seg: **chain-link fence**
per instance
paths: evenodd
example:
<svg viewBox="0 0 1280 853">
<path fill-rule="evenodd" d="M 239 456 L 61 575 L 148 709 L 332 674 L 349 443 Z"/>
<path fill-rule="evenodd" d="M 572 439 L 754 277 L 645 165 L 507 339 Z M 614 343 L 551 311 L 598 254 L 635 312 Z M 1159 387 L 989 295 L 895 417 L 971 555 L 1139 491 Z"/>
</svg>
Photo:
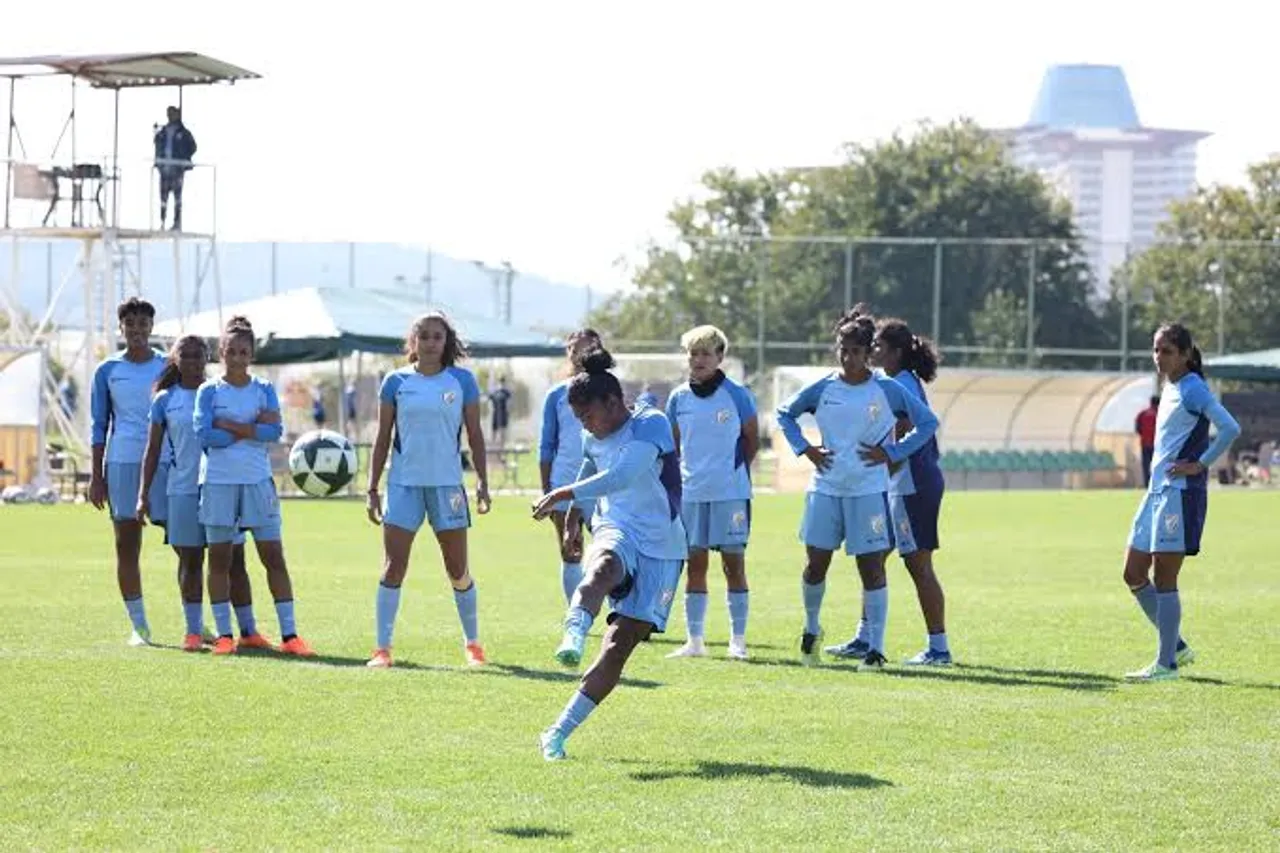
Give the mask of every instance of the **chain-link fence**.
<svg viewBox="0 0 1280 853">
<path fill-rule="evenodd" d="M 866 303 L 876 315 L 902 317 L 916 333 L 935 339 L 949 364 L 1011 368 L 1128 369 L 1142 367 L 1149 359 L 1151 333 L 1164 321 L 1188 324 L 1206 355 L 1271 346 L 1280 340 L 1280 243 L 1174 243 L 1082 245 L 1058 240 L 1007 239 L 827 238 L 732 238 L 688 240 L 651 250 L 635 274 L 635 286 L 600 322 L 614 329 L 618 349 L 669 350 L 683 328 L 708 321 L 723 326 L 753 371 L 774 365 L 815 362 L 830 357 L 833 321 L 857 303 Z"/>
</svg>

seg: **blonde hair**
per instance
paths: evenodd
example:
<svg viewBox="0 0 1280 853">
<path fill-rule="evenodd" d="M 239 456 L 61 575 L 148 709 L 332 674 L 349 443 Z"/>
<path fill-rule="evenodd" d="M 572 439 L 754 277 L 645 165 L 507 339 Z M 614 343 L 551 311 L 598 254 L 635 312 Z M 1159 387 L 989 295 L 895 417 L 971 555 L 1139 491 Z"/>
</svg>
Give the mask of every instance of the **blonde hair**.
<svg viewBox="0 0 1280 853">
<path fill-rule="evenodd" d="M 722 357 L 726 354 L 728 347 L 728 340 L 726 336 L 717 326 L 707 324 L 695 327 L 684 333 L 680 339 L 680 345 L 687 352 L 697 347 L 705 347 L 713 349 Z"/>
</svg>

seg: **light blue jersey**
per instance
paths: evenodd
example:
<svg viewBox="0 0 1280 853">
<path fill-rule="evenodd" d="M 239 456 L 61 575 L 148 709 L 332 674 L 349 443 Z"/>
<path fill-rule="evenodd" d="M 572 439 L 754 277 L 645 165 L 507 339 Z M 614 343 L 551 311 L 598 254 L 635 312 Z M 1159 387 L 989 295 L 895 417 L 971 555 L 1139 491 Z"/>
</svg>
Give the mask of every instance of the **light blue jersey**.
<svg viewBox="0 0 1280 853">
<path fill-rule="evenodd" d="M 544 399 L 539 450 L 539 462 L 551 464 L 551 488 L 557 488 L 575 481 L 582 464 L 583 454 L 582 442 L 583 430 L 568 401 L 568 379 L 550 388 Z"/>
<path fill-rule="evenodd" d="M 686 534 L 680 517 L 681 497 L 680 473 L 670 424 L 660 409 L 646 408 L 631 415 L 617 431 L 600 440 L 583 432 L 584 459 L 574 492 L 575 500 L 598 499 L 593 522 L 593 541 L 605 541 L 620 536 L 641 556 L 662 560 L 684 560 L 687 556 Z"/>
<path fill-rule="evenodd" d="M 151 350 L 150 358 L 142 362 L 133 362 L 126 358 L 124 350 L 102 361 L 95 371 L 91 395 L 92 446 L 106 445 L 104 461 L 109 464 L 141 464 L 145 451 L 149 430 L 149 417 L 153 386 L 166 364 L 165 355 Z"/>
<path fill-rule="evenodd" d="M 1175 383 L 1170 381 L 1164 385 L 1158 410 L 1154 453 L 1152 458 L 1149 492 L 1156 493 L 1166 488 L 1205 490 L 1207 483 L 1207 472 L 1193 477 L 1169 477 L 1169 466 L 1178 461 L 1199 461 L 1207 468 L 1215 462 L 1240 433 L 1239 424 L 1212 394 L 1203 378 L 1195 373 L 1188 373 Z M 1218 431 L 1211 445 L 1209 439 L 1210 422 Z"/>
<path fill-rule="evenodd" d="M 194 421 L 195 403 L 197 391 L 179 386 L 172 386 L 157 393 L 152 403 L 150 423 L 164 426 L 164 437 L 160 465 L 169 465 L 169 471 L 166 494 L 171 495 L 191 495 L 199 493 L 200 475 L 204 457 L 203 450 L 196 435 Z"/>
<path fill-rule="evenodd" d="M 678 430 L 680 442 L 680 463 L 684 501 L 703 502 L 750 499 L 752 489 L 742 436 L 743 424 L 757 415 L 755 400 L 749 390 L 725 376 L 718 386 L 708 396 L 699 396 L 687 382 L 677 387 L 667 399 L 666 414 L 671 425 Z"/>
<path fill-rule="evenodd" d="M 855 385 L 847 383 L 834 372 L 805 387 L 779 407 L 776 413 L 779 426 L 792 450 L 799 456 L 809 447 L 797 419 L 804 414 L 813 415 L 819 428 L 822 444 L 831 454 L 829 468 L 815 471 L 808 491 L 835 497 L 853 497 L 886 493 L 889 488 L 889 473 L 886 465 L 868 465 L 857 453 L 863 445 L 883 447 L 891 462 L 902 461 L 921 449 L 935 434 L 939 422 L 931 410 L 893 379 L 874 375 L 869 380 Z M 911 432 L 895 443 L 893 431 L 898 417 L 907 417 L 914 424 Z"/>
<path fill-rule="evenodd" d="M 281 423 L 255 424 L 261 412 L 280 412 L 280 407 L 275 388 L 269 381 L 252 375 L 245 386 L 230 385 L 224 378 L 208 380 L 197 390 L 193 414 L 193 424 L 196 437 L 205 452 L 205 461 L 201 472 L 200 483 L 214 485 L 243 485 L 260 483 L 272 479 L 272 473 L 267 444 L 280 440 L 283 430 Z M 254 439 L 236 439 L 231 433 L 213 427 L 214 420 L 226 420 L 244 424 L 255 423 Z"/>
<path fill-rule="evenodd" d="M 423 375 L 411 365 L 390 373 L 385 377 L 379 394 L 381 402 L 394 406 L 396 411 L 389 484 L 401 486 L 460 486 L 463 482 L 461 455 L 461 437 L 464 424 L 463 411 L 465 406 L 478 402 L 480 394 L 478 384 L 470 370 L 453 366 L 430 376 Z"/>
</svg>

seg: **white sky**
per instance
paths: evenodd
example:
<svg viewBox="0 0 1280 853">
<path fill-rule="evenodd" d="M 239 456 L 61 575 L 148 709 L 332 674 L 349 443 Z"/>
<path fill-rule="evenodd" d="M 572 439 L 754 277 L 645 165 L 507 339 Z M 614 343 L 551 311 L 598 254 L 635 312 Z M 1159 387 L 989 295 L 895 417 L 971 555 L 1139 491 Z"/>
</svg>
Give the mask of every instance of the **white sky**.
<svg viewBox="0 0 1280 853">
<path fill-rule="evenodd" d="M 692 192 L 702 170 L 727 163 L 747 170 L 831 162 L 844 140 L 873 140 L 923 117 L 943 121 L 965 113 L 990 126 L 1024 122 L 1046 66 L 1060 61 L 1122 64 L 1143 124 L 1213 131 L 1201 148 L 1200 181 L 1239 181 L 1246 165 L 1280 149 L 1280 113 L 1272 104 L 1280 7 L 1268 3 L 1125 0 L 917 2 L 741 2 L 658 0 L 630 4 L 599 2 L 343 2 L 266 0 L 210 3 L 79 0 L 8 0 L 0 29 L 0 55 L 194 49 L 260 72 L 265 78 L 236 86 L 187 90 L 184 116 L 201 144 L 198 159 L 218 164 L 218 235 L 225 240 L 363 240 L 426 244 L 459 258 L 508 259 L 519 269 L 570 282 L 610 287 L 621 279 L 614 261 L 663 231 L 670 203 Z M 18 87 L 18 122 L 30 157 L 47 159 L 69 106 L 66 83 Z M 122 104 L 122 160 L 141 164 L 149 155 L 151 128 L 175 94 L 162 90 L 125 93 Z M 109 149 L 110 95 L 84 90 L 79 97 L 79 159 Z M 195 185 L 188 190 L 188 219 L 200 215 Z M 94 22 L 78 34 L 65 31 L 76 20 Z"/>
</svg>

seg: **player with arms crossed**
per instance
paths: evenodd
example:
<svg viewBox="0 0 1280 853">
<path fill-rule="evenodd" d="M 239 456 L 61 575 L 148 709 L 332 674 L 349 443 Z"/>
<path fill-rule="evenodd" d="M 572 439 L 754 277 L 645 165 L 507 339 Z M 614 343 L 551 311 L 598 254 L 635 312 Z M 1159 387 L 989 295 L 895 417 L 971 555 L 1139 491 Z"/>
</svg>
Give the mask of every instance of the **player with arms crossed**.
<svg viewBox="0 0 1280 853">
<path fill-rule="evenodd" d="M 688 357 L 690 379 L 672 391 L 665 408 L 680 459 L 682 482 L 682 518 L 689 546 L 685 592 L 687 643 L 667 657 L 696 657 L 705 655 L 705 623 L 708 601 L 709 550 L 719 551 L 728 589 L 727 604 L 730 620 L 729 658 L 743 660 L 747 659 L 746 632 L 750 600 L 744 558 L 750 530 L 752 485 L 749 471 L 760 441 L 755 400 L 746 388 L 726 376 L 720 367 L 729 346 L 725 334 L 714 326 L 699 326 L 685 333 L 680 342 Z"/>
<path fill-rule="evenodd" d="M 1181 637 L 1181 606 L 1177 582 L 1184 558 L 1198 554 L 1206 515 L 1208 469 L 1241 433 L 1238 423 L 1210 391 L 1204 379 L 1200 353 L 1189 331 L 1179 323 L 1162 325 L 1153 336 L 1153 360 L 1164 383 L 1160 401 L 1149 487 L 1134 520 L 1124 567 L 1124 580 L 1141 608 L 1158 632 L 1157 658 L 1147 666 L 1124 677 L 1136 681 L 1159 681 L 1177 678 L 1179 666 L 1192 663 L 1195 654 Z M 1218 430 L 1213 443 L 1209 442 L 1210 423 Z"/>
<path fill-rule="evenodd" d="M 583 465 L 577 481 L 545 493 L 533 509 L 537 520 L 550 514 L 556 505 L 568 500 L 598 500 L 583 582 L 576 590 L 565 618 L 565 632 L 555 658 L 566 667 L 581 663 L 588 631 L 607 597 L 612 607 L 600 652 L 556 722 L 541 734 L 540 747 L 546 760 L 564 759 L 566 740 L 614 689 L 633 650 L 653 633 L 664 631 L 687 551 L 686 536 L 680 516 L 680 476 L 673 436 L 666 416 L 656 408 L 629 411 L 617 378 L 608 370 L 615 364 L 607 351 L 598 348 L 581 359 L 584 372 L 574 377 L 567 392 L 570 404 L 585 429 Z M 576 503 L 567 523 L 575 523 Z"/>
<path fill-rule="evenodd" d="M 938 523 L 945 484 L 937 441 L 933 436 L 890 476 L 890 513 L 896 547 L 914 583 L 927 631 L 926 649 L 904 662 L 908 665 L 947 666 L 952 662 L 945 626 L 945 597 L 933 567 L 933 552 L 939 548 Z M 904 321 L 896 318 L 878 319 L 872 358 L 884 371 L 927 406 L 928 400 L 923 385 L 936 379 L 939 355 L 933 341 L 914 334 Z M 864 657 L 869 647 L 869 625 L 864 614 L 855 637 L 846 644 L 826 647 L 831 656 L 858 659 Z M 902 436 L 911 428 L 910 422 L 900 420 L 895 431 Z"/>
<path fill-rule="evenodd" d="M 567 391 L 572 377 L 581 372 L 581 357 L 585 352 L 601 346 L 601 338 L 594 329 L 584 328 L 571 333 L 567 339 L 566 350 L 569 378 L 553 386 L 544 397 L 542 423 L 539 448 L 539 462 L 542 490 L 544 494 L 571 482 L 576 478 L 582 462 L 582 427 L 568 402 Z M 561 569 L 562 587 L 566 602 L 570 601 L 582 578 L 583 527 L 591 518 L 594 506 L 584 505 L 583 510 L 574 516 L 576 525 L 566 533 L 565 523 L 570 506 L 567 501 L 557 506 L 550 512 L 562 561 Z"/>
<path fill-rule="evenodd" d="M 203 642 L 203 596 L 205 543 L 204 532 L 198 518 L 199 474 L 203 453 L 195 435 L 193 418 L 196 392 L 205 379 L 207 352 L 203 338 L 188 334 L 175 341 L 155 387 L 137 511 L 139 520 L 154 519 L 153 507 L 167 506 L 166 541 L 179 557 L 178 581 L 187 625 L 182 649 L 193 652 L 201 650 Z M 230 574 L 231 598 L 241 634 L 238 644 L 241 648 L 270 648 L 270 642 L 257 631 L 252 609 L 251 586 L 246 572 L 242 532 L 236 531 Z M 154 490 L 157 500 L 150 500 Z"/>
<path fill-rule="evenodd" d="M 142 526 L 136 513 L 153 385 L 165 366 L 165 356 L 151 348 L 149 342 L 155 315 L 154 305 L 133 296 L 117 307 L 118 326 L 127 348 L 101 361 L 95 370 L 91 393 L 92 459 L 89 500 L 99 511 L 107 505 L 113 522 L 118 586 L 133 628 L 129 643 L 136 646 L 149 645 L 152 637 L 143 602 L 140 566 Z M 164 518 L 165 509 L 157 506 L 153 517 Z"/>
<path fill-rule="evenodd" d="M 440 549 L 464 635 L 464 656 L 469 666 L 487 662 L 478 634 L 477 589 L 468 567 L 468 532 L 471 522 L 462 469 L 460 439 L 465 424 L 477 482 L 476 507 L 482 515 L 491 509 L 487 483 L 486 447 L 479 415 L 479 386 L 472 372 L 456 364 L 468 354 L 453 325 L 443 313 L 431 311 L 415 320 L 405 343 L 409 365 L 386 375 L 380 390 L 379 425 L 370 463 L 367 508 L 369 521 L 383 526 L 383 570 L 376 598 L 376 648 L 367 665 L 376 668 L 391 667 L 394 624 L 414 539 L 424 520 L 432 526 Z M 385 508 L 379 498 L 378 486 L 389 452 L 392 458 Z"/>
<path fill-rule="evenodd" d="M 197 390 L 192 418 L 196 438 L 205 454 L 205 464 L 201 467 L 198 513 L 208 547 L 208 593 L 218 635 L 212 652 L 217 656 L 235 653 L 229 583 L 236 537 L 244 530 L 252 533 L 258 555 L 266 570 L 269 588 L 275 603 L 282 641 L 278 649 L 282 653 L 307 657 L 316 654 L 296 631 L 293 589 L 284 556 L 280 507 L 269 459 L 268 443 L 280 440 L 283 430 L 277 393 L 271 382 L 248 372 L 256 349 L 252 326 L 244 316 L 233 316 L 227 323 L 219 343 L 224 376 L 204 382 Z"/>
<path fill-rule="evenodd" d="M 928 408 L 893 379 L 874 375 L 868 365 L 875 334 L 874 320 L 854 308 L 836 323 L 836 352 L 841 369 L 800 390 L 777 409 L 778 424 L 793 452 L 807 458 L 816 468 L 806 497 L 800 536 L 807 549 L 802 589 L 806 620 L 801 640 L 801 661 L 807 665 L 819 664 L 822 633 L 819 619 L 827 572 L 834 551 L 844 542 L 846 553 L 855 557 L 862 584 L 870 640 L 859 669 L 880 669 L 885 665 L 884 638 L 888 607 L 885 557 L 895 543 L 890 521 L 888 464 L 898 464 L 920 449 L 935 434 L 939 421 Z M 818 447 L 808 444 L 796 419 L 807 413 L 815 417 L 821 438 Z M 894 431 L 898 418 L 906 418 L 915 426 L 896 443 Z"/>
</svg>

